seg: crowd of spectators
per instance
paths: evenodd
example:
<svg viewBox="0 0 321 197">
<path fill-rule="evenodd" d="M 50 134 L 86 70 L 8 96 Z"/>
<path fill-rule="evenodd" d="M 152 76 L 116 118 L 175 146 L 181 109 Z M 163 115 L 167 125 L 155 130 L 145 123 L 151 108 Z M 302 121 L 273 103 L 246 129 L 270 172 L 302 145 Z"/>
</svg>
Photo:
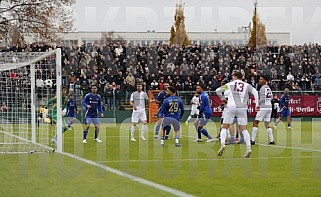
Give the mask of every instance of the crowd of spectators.
<svg viewBox="0 0 321 197">
<path fill-rule="evenodd" d="M 63 84 L 75 90 L 77 95 L 85 94 L 89 89 L 90 85 L 95 84 L 99 86 L 99 93 L 103 96 L 108 107 L 115 106 L 120 107 L 119 99 L 128 102 L 130 95 L 134 90 L 137 81 L 142 81 L 146 90 L 154 90 L 163 89 L 164 82 L 168 82 L 180 91 L 194 91 L 197 84 L 205 85 L 207 91 L 214 91 L 226 77 L 230 81 L 232 71 L 238 70 L 242 72 L 246 81 L 257 88 L 258 83 L 258 76 L 262 74 L 269 76 L 271 80 L 270 84 L 273 90 L 282 90 L 286 87 L 291 90 L 302 91 L 321 90 L 321 46 L 317 44 L 309 44 L 289 46 L 268 46 L 252 48 L 244 45 L 231 45 L 223 44 L 207 46 L 194 45 L 186 47 L 171 46 L 164 44 L 145 46 L 135 46 L 117 43 L 101 45 L 93 45 L 89 43 L 81 46 L 62 46 L 62 64 Z M 45 52 L 55 47 L 36 43 L 20 47 L 3 48 L 1 52 Z"/>
</svg>

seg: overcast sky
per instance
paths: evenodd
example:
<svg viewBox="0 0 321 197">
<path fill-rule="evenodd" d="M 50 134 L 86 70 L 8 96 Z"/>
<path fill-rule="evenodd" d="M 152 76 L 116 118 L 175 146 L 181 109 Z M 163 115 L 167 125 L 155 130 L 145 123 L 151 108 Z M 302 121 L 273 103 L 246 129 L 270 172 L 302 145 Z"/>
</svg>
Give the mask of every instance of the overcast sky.
<svg viewBox="0 0 321 197">
<path fill-rule="evenodd" d="M 148 30 L 154 30 L 160 32 L 169 32 L 170 27 L 173 23 L 173 18 L 175 11 L 175 5 L 179 0 L 135 0 L 131 1 L 127 0 L 77 0 L 73 8 L 76 19 L 75 29 L 79 31 L 107 31 L 138 32 L 145 32 Z M 259 12 L 262 21 L 266 24 L 267 32 L 291 32 L 292 44 L 301 44 L 307 42 L 316 42 L 321 43 L 321 0 L 258 0 Z M 253 9 L 253 0 L 185 0 L 186 30 L 192 32 L 212 32 L 216 29 L 220 32 L 226 32 L 237 31 L 239 26 L 247 26 L 251 20 Z"/>
</svg>

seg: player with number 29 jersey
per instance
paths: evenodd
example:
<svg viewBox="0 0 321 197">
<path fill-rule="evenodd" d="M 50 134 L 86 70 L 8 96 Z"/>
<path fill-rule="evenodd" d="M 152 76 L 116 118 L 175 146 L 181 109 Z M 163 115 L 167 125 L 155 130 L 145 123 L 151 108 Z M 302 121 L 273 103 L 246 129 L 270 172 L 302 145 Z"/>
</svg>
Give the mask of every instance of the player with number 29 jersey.
<svg viewBox="0 0 321 197">
<path fill-rule="evenodd" d="M 164 100 L 163 104 L 158 113 L 163 114 L 165 118 L 168 117 L 174 118 L 179 121 L 181 117 L 184 112 L 184 108 L 182 100 L 178 97 L 176 96 L 170 96 Z"/>
<path fill-rule="evenodd" d="M 168 87 L 166 91 L 166 92 L 169 97 L 165 99 L 158 113 L 164 114 L 163 125 L 162 124 L 163 131 L 161 134 L 161 145 L 163 148 L 164 144 L 164 130 L 166 126 L 168 126 L 173 125 L 173 126 L 175 133 L 175 145 L 176 147 L 180 147 L 179 141 L 180 135 L 180 120 L 182 117 L 184 113 L 184 106 L 182 101 L 179 97 L 175 96 L 176 94 L 176 89 L 173 87 Z"/>
</svg>

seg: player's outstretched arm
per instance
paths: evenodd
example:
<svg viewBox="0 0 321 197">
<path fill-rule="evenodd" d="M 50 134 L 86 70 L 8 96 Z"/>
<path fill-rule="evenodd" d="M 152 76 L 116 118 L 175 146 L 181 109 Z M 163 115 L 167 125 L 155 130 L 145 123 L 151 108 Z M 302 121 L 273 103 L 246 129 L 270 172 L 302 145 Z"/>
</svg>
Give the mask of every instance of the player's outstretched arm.
<svg viewBox="0 0 321 197">
<path fill-rule="evenodd" d="M 225 98 L 223 94 L 223 92 L 227 89 L 226 85 L 224 85 L 220 87 L 215 90 L 215 91 L 217 95 L 218 96 L 219 96 L 221 100 L 224 100 Z"/>
<path fill-rule="evenodd" d="M 155 100 L 156 103 L 159 104 L 161 103 L 161 91 L 157 96 Z"/>
</svg>

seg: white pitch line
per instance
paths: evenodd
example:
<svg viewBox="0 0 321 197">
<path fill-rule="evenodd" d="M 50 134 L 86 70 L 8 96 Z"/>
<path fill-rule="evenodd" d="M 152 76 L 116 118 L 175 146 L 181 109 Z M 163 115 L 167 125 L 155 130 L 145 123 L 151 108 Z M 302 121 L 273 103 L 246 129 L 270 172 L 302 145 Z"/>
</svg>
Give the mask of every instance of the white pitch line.
<svg viewBox="0 0 321 197">
<path fill-rule="evenodd" d="M 307 148 L 295 147 L 285 146 L 273 145 L 263 144 L 257 143 L 255 144 L 259 146 L 270 147 L 287 149 L 298 150 L 306 151 L 317 152 L 321 152 L 321 150 L 319 149 L 311 149 Z M 191 138 L 195 138 L 197 137 L 191 136 L 183 135 L 182 136 Z"/>
<path fill-rule="evenodd" d="M 281 148 L 285 149 L 300 150 L 306 151 L 317 152 L 321 152 L 321 150 L 319 149 L 311 149 L 307 148 L 295 147 L 291 147 L 283 146 L 275 145 L 259 144 L 259 143 L 256 145 L 267 147 Z"/>
<path fill-rule="evenodd" d="M 64 152 L 60 153 L 83 162 L 94 166 L 98 167 L 107 171 L 118 175 L 140 183 L 145 185 L 150 186 L 162 191 L 172 194 L 176 196 L 191 197 L 193 197 L 193 195 L 188 194 L 184 192 L 168 187 L 154 182 L 150 181 L 144 179 L 127 173 L 113 168 L 107 166 L 87 159 L 85 159 L 76 155 Z"/>
<path fill-rule="evenodd" d="M 177 196 L 189 197 L 193 197 L 193 195 L 185 193 L 185 192 L 168 187 L 148 180 L 132 175 L 127 173 L 107 166 L 78 156 L 70 153 L 62 152 L 61 153 L 57 152 L 55 153 L 65 155 L 67 156 L 80 161 L 97 167 L 107 171 L 131 180 L 154 188 L 174 195 Z M 13 137 L 17 137 L 17 138 L 25 141 L 30 142 L 30 141 L 10 133 L 3 131 L 0 130 L 0 132 L 7 134 Z M 32 143 L 34 144 L 45 148 L 51 149 L 53 149 L 45 145 L 37 143 Z"/>
<path fill-rule="evenodd" d="M 99 163 L 110 163 L 135 162 L 172 162 L 183 161 L 181 162 L 190 161 L 218 161 L 243 160 L 257 160 L 276 159 L 298 159 L 317 158 L 321 158 L 321 154 L 320 156 L 306 156 L 288 157 L 269 157 L 247 158 L 224 158 L 218 159 L 220 158 L 214 159 L 183 159 L 165 160 L 120 160 L 102 161 L 96 161 Z"/>
<path fill-rule="evenodd" d="M 130 139 L 130 137 L 128 136 L 106 136 L 106 140 L 108 138 L 126 138 Z M 82 136 L 76 137 L 72 137 L 66 136 L 65 138 L 65 136 L 62 138 L 73 139 L 83 139 L 83 137 Z"/>
</svg>

